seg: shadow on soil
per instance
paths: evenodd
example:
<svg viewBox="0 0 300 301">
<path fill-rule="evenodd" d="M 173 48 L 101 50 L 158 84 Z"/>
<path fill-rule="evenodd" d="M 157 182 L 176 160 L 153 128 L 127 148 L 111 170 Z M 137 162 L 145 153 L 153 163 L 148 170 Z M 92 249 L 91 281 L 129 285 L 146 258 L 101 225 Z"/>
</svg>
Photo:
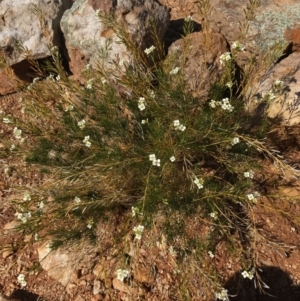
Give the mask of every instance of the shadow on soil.
<svg viewBox="0 0 300 301">
<path fill-rule="evenodd" d="M 25 290 L 19 289 L 17 290 L 15 290 L 11 296 L 11 298 L 15 298 L 20 300 L 21 301 L 42 301 L 41 297 L 39 295 L 32 293 L 29 292 Z"/>
<path fill-rule="evenodd" d="M 227 283 L 225 287 L 227 289 L 230 296 L 229 300 L 232 301 L 300 301 L 300 286 L 294 286 L 292 280 L 289 275 L 280 269 L 276 267 L 263 267 L 259 269 L 259 275 L 261 279 L 269 288 L 263 288 L 264 292 L 260 292 L 259 288 L 255 288 L 253 280 L 244 279 L 240 272 L 234 275 Z"/>
</svg>

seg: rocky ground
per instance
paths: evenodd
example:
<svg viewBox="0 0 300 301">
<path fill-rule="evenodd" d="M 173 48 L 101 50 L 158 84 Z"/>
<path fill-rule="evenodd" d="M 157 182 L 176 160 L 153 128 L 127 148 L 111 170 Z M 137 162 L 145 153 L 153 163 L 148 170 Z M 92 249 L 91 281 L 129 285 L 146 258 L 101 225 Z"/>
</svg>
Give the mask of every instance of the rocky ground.
<svg viewBox="0 0 300 301">
<path fill-rule="evenodd" d="M 10 231 L 16 224 L 14 212 L 8 204 L 13 198 L 9 188 L 24 181 L 19 175 L 15 174 L 12 167 L 23 163 L 0 160 L 2 167 L 0 173 L 0 234 L 0 245 L 10 244 L 13 248 L 8 250 L 3 250 L 0 259 L 0 294 L 23 301 L 44 300 L 84 301 L 113 300 L 133 300 L 125 297 L 136 292 L 130 290 L 129 286 L 115 279 L 105 279 L 106 270 L 113 268 L 116 264 L 111 253 L 101 257 L 90 246 L 82 245 L 82 252 L 86 255 L 83 261 L 75 261 L 81 256 L 72 253 L 72 248 L 52 254 L 47 257 L 47 246 L 38 242 L 32 247 L 22 249 L 24 238 L 14 234 Z M 258 300 L 265 301 L 274 299 L 271 295 L 275 295 L 277 300 L 296 301 L 300 300 L 300 229 L 283 216 L 280 209 L 292 212 L 300 217 L 300 205 L 296 202 L 291 205 L 284 202 L 276 203 L 277 209 L 273 211 L 268 210 L 274 205 L 267 200 L 263 200 L 264 206 L 255 207 L 256 222 L 258 226 L 256 251 L 259 265 L 262 269 L 261 276 L 263 280 L 270 288 L 265 290 L 271 294 L 260 294 L 258 289 L 254 289 L 253 282 L 244 281 L 240 275 L 240 266 L 236 259 L 225 251 L 225 246 L 221 243 L 216 251 L 213 261 L 216 269 L 222 277 L 228 288 L 234 288 L 243 284 L 243 288 L 237 296 L 232 296 L 229 300 Z M 176 296 L 171 297 L 167 294 L 171 290 L 172 282 L 171 272 L 176 268 L 173 258 L 167 253 L 162 238 L 160 243 L 156 243 L 156 247 L 150 250 L 148 246 L 142 245 L 137 259 L 139 263 L 139 269 L 135 275 L 139 275 L 139 281 L 144 284 L 143 290 L 148 300 L 177 300 Z M 300 157 L 299 153 L 300 139 L 300 126 L 295 125 L 291 127 L 282 124 L 269 135 L 269 141 L 280 150 L 282 155 L 290 161 L 296 168 L 300 169 Z M 189 15 L 193 15 L 200 31 L 202 20 L 197 13 L 198 9 L 195 1 L 161 0 L 160 2 L 171 9 L 171 23 L 164 40 L 167 46 L 179 39 L 182 32 L 182 20 Z M 0 98 L 0 110 L 7 113 L 20 114 L 19 94 L 15 93 Z M 298 182 L 287 186 L 279 186 L 277 191 L 283 195 L 296 196 L 300 195 Z M 195 293 L 193 300 L 208 300 L 201 287 L 201 275 L 199 279 L 195 279 L 195 286 L 199 288 Z M 26 287 L 22 289 L 16 277 L 25 270 L 31 270 Z M 113 217 L 111 222 L 103 226 L 104 232 L 118 233 L 118 222 Z M 32 173 L 27 185 L 38 184 L 42 179 L 39 173 Z M 190 221 L 192 230 L 197 237 L 198 232 L 205 231 L 203 225 L 199 225 L 194 221 Z M 267 174 L 276 173 L 271 166 L 266 165 L 262 173 L 267 179 Z M 157 271 L 150 273 L 148 268 L 155 257 Z M 0 123 L 0 132 L 2 136 L 10 134 Z M 271 191 L 272 183 L 266 182 L 266 189 Z M 11 167 L 9 174 L 5 173 L 5 167 Z M 281 3 L 274 2 L 281 10 Z M 39 259 L 46 257 L 39 265 Z M 58 270 L 54 265 L 61 264 Z M 107 290 L 111 291 L 110 295 L 106 294 Z M 228 7 L 229 15 L 232 8 Z M 133 244 L 132 253 L 136 248 Z M 25 237 L 25 241 L 32 238 Z"/>
</svg>

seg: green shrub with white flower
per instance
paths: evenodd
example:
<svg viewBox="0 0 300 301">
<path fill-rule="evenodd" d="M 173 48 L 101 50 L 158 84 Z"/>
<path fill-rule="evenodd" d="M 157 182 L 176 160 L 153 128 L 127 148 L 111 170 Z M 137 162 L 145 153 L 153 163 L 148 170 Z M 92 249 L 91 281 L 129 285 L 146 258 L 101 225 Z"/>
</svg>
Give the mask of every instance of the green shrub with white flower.
<svg viewBox="0 0 300 301">
<path fill-rule="evenodd" d="M 214 248 L 223 235 L 234 246 L 236 238 L 230 233 L 236 228 L 245 233 L 252 221 L 243 217 L 251 207 L 259 203 L 262 192 L 258 191 L 256 175 L 260 172 L 260 162 L 265 156 L 283 167 L 289 168 L 266 147 L 263 140 L 268 129 L 267 119 L 253 127 L 252 118 L 245 109 L 242 95 L 234 77 L 236 55 L 245 48 L 239 41 L 232 45 L 233 51 L 221 55 L 220 62 L 224 71 L 221 81 L 214 85 L 206 103 L 187 92 L 184 77 L 184 65 L 179 65 L 179 61 L 174 52 L 159 62 L 153 58 L 163 56 L 162 47 L 154 37 L 155 44 L 135 55 L 132 64 L 122 62 L 124 74 L 118 74 L 120 62 L 115 60 L 116 72 L 106 70 L 100 60 L 98 67 L 93 68 L 88 64 L 83 72 L 87 82 L 83 86 L 67 77 L 62 65 L 62 60 L 56 48 L 52 49 L 52 60 L 43 68 L 35 64 L 44 80 L 36 79 L 27 87 L 22 87 L 23 117 L 3 116 L 3 122 L 12 126 L 13 145 L 7 142 L 6 155 L 23 157 L 27 163 L 27 168 L 33 167 L 39 169 L 45 179 L 36 187 L 15 187 L 20 197 L 15 202 L 16 214 L 20 222 L 20 229 L 38 239 L 51 238 L 53 248 L 77 239 L 97 237 L 97 226 L 112 212 L 122 212 L 128 221 L 120 226 L 122 234 L 140 243 L 158 215 L 165 216 L 162 230 L 168 238 L 174 254 L 183 254 L 188 247 L 202 258 L 214 258 Z M 185 246 L 176 245 L 176 235 L 168 217 L 179 213 L 178 220 L 184 221 L 187 216 L 202 219 L 213 226 L 206 241 L 200 245 L 194 240 L 187 241 Z M 248 270 L 256 265 L 248 253 L 249 244 L 240 245 L 238 253 L 243 258 Z M 131 274 L 129 270 L 118 269 L 116 273 L 118 279 L 122 281 Z M 215 295 L 219 300 L 227 300 L 227 291 L 219 286 L 220 292 Z M 185 34 L 192 31 L 192 17 L 185 20 Z M 242 275 L 251 279 L 255 276 L 255 269 Z M 99 16 L 108 23 L 112 21 L 98 12 Z M 274 92 L 282 84 L 278 82 L 274 84 Z M 20 277 L 21 286 L 26 284 L 24 278 Z M 154 63 L 150 67 L 147 63 L 148 59 Z M 186 233 L 181 229 L 181 234 L 184 238 Z"/>
</svg>

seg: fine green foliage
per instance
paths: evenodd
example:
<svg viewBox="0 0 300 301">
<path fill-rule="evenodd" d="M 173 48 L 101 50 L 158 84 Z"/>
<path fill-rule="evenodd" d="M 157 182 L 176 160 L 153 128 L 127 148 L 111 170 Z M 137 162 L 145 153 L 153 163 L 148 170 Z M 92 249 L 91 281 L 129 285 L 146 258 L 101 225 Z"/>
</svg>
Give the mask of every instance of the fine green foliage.
<svg viewBox="0 0 300 301">
<path fill-rule="evenodd" d="M 259 176 L 263 160 L 267 159 L 283 170 L 294 171 L 291 167 L 277 157 L 265 143 L 264 139 L 270 129 L 270 121 L 263 115 L 258 123 L 245 107 L 245 100 L 251 99 L 248 84 L 256 78 L 253 72 L 261 67 L 252 59 L 243 69 L 239 81 L 235 77 L 237 65 L 236 60 L 243 47 L 239 42 L 232 48 L 232 52 L 223 54 L 220 59 L 223 66 L 223 74 L 219 82 L 214 84 L 206 102 L 187 92 L 184 74 L 184 62 L 179 63 L 178 53 L 172 52 L 163 58 L 164 50 L 156 34 L 152 31 L 153 46 L 144 50 L 134 47 L 120 24 L 116 24 L 111 16 L 106 16 L 98 12 L 100 19 L 109 27 L 115 30 L 128 49 L 134 49 L 131 63 L 114 60 L 113 65 L 108 71 L 104 63 L 109 46 L 101 51 L 98 67 L 87 65 L 82 74 L 87 84 L 81 85 L 68 77 L 64 69 L 59 51 L 55 46 L 51 50 L 52 58 L 42 66 L 32 61 L 33 66 L 41 76 L 28 86 L 19 87 L 22 93 L 23 116 L 10 118 L 15 142 L 13 147 L 8 144 L 5 151 L 8 156 L 25 158 L 26 168 L 38 168 L 43 175 L 43 181 L 34 187 L 20 186 L 14 187 L 18 197 L 14 204 L 20 224 L 19 229 L 40 239 L 51 239 L 53 249 L 69 242 L 89 237 L 94 242 L 97 237 L 97 225 L 108 219 L 112 212 L 125 216 L 120 227 L 120 237 L 135 234 L 135 239 L 140 240 L 145 229 L 150 230 L 155 221 L 162 216 L 161 230 L 177 252 L 179 261 L 188 256 L 201 260 L 213 251 L 218 243 L 224 239 L 232 253 L 236 254 L 247 268 L 256 267 L 255 256 L 247 251 L 254 242 L 249 232 L 254 226 L 250 213 L 262 197 Z M 186 220 L 201 220 L 212 228 L 203 240 L 190 236 L 185 226 Z M 203 272 L 216 289 L 221 289 L 217 275 L 210 266 Z M 194 30 L 192 17 L 186 19 L 184 27 L 184 38 Z M 206 0 L 203 9 L 208 31 L 210 6 Z M 191 279 L 185 278 L 181 286 L 189 287 Z M 187 298 L 189 294 L 183 289 L 182 298 Z M 268 104 L 269 97 L 260 100 Z M 246 12 L 251 15 L 251 5 Z M 263 61 L 271 64 L 273 59 Z M 237 243 L 241 239 L 243 244 Z"/>
</svg>

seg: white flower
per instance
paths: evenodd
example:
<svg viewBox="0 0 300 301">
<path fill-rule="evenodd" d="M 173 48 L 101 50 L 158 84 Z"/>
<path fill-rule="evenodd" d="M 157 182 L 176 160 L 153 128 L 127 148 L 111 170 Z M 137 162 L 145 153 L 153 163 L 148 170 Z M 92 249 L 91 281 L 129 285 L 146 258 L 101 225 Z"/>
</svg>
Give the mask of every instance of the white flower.
<svg viewBox="0 0 300 301">
<path fill-rule="evenodd" d="M 177 74 L 181 68 L 179 67 L 175 67 L 174 69 L 170 71 L 170 74 L 173 75 Z"/>
<path fill-rule="evenodd" d="M 240 42 L 236 41 L 232 44 L 231 48 L 234 49 L 238 50 L 239 51 L 244 51 L 245 49 L 245 48 Z"/>
<path fill-rule="evenodd" d="M 217 218 L 218 214 L 217 212 L 212 212 L 209 214 L 213 219 L 217 219 L 218 217 Z"/>
<path fill-rule="evenodd" d="M 144 97 L 140 97 L 138 101 L 138 108 L 142 111 L 146 108 L 145 105 L 145 98 Z"/>
<path fill-rule="evenodd" d="M 156 158 L 155 154 L 150 154 L 149 156 L 149 160 L 152 161 L 156 160 Z"/>
<path fill-rule="evenodd" d="M 39 236 L 36 232 L 34 235 L 34 239 L 36 242 L 39 238 Z"/>
<path fill-rule="evenodd" d="M 248 271 L 245 270 L 240 274 L 244 277 L 242 278 L 247 278 L 251 280 L 253 279 L 254 275 L 254 269 L 252 269 L 252 270 L 248 272 Z"/>
<path fill-rule="evenodd" d="M 61 77 L 60 79 L 60 75 L 58 75 L 57 74 L 56 81 L 60 81 Z"/>
<path fill-rule="evenodd" d="M 209 106 L 212 108 L 215 108 L 217 105 L 219 103 L 214 100 L 212 100 L 209 102 Z"/>
<path fill-rule="evenodd" d="M 51 49 L 51 52 L 58 52 L 58 50 L 59 50 L 57 46 L 53 46 Z"/>
<path fill-rule="evenodd" d="M 170 251 L 168 252 L 172 255 L 170 256 L 176 257 L 177 255 L 176 251 L 174 250 L 173 246 L 170 246 L 168 250 Z"/>
<path fill-rule="evenodd" d="M 244 277 L 242 278 L 248 278 L 249 274 L 247 271 L 244 271 L 240 274 Z"/>
<path fill-rule="evenodd" d="M 145 49 L 144 52 L 148 55 L 150 55 L 156 48 L 156 47 L 152 45 L 151 47 Z"/>
<path fill-rule="evenodd" d="M 24 194 L 23 201 L 30 201 L 31 200 L 31 196 L 29 192 L 27 192 Z"/>
<path fill-rule="evenodd" d="M 92 228 L 92 224 L 90 222 L 88 225 L 87 223 L 87 228 L 90 229 Z"/>
<path fill-rule="evenodd" d="M 22 137 L 21 138 L 22 130 L 17 128 L 16 126 L 13 131 L 13 133 L 16 139 L 21 139 Z"/>
<path fill-rule="evenodd" d="M 143 231 L 144 231 L 144 226 L 140 225 L 138 226 L 133 228 L 133 230 L 135 233 L 135 238 L 139 240 L 141 239 Z"/>
<path fill-rule="evenodd" d="M 212 258 L 214 258 L 214 254 L 210 251 L 208 251 L 208 255 Z"/>
<path fill-rule="evenodd" d="M 74 199 L 74 202 L 77 204 L 81 202 L 81 199 L 80 198 L 76 196 Z"/>
<path fill-rule="evenodd" d="M 101 10 L 99 9 L 97 9 L 95 13 L 95 14 L 98 18 L 101 14 Z"/>
<path fill-rule="evenodd" d="M 234 137 L 231 142 L 232 145 L 238 144 L 240 141 L 238 137 Z"/>
<path fill-rule="evenodd" d="M 156 96 L 154 91 L 152 90 L 151 89 L 150 96 L 151 98 L 155 98 L 155 96 Z"/>
<path fill-rule="evenodd" d="M 26 223 L 29 218 L 31 218 L 31 212 L 26 212 L 28 213 L 16 213 L 17 219 L 21 220 L 23 223 Z"/>
<path fill-rule="evenodd" d="M 68 105 L 65 110 L 65 112 L 70 111 L 71 111 L 75 108 L 74 107 L 73 105 Z"/>
<path fill-rule="evenodd" d="M 38 203 L 38 205 L 39 209 L 43 209 L 44 205 L 44 202 L 42 201 Z"/>
<path fill-rule="evenodd" d="M 222 292 L 216 293 L 215 294 L 216 298 L 221 300 L 224 301 L 229 301 L 228 294 L 226 289 L 222 288 L 221 291 Z"/>
<path fill-rule="evenodd" d="M 132 215 L 132 217 L 134 217 L 138 215 L 139 213 L 139 208 L 135 207 L 131 207 Z"/>
<path fill-rule="evenodd" d="M 141 119 L 141 124 L 146 124 L 147 123 L 147 119 L 143 119 L 142 121 Z"/>
<path fill-rule="evenodd" d="M 156 159 L 152 161 L 152 165 L 155 166 L 160 166 L 160 159 Z"/>
<path fill-rule="evenodd" d="M 232 82 L 229 82 L 224 85 L 228 87 L 228 88 L 232 88 L 233 84 Z"/>
<path fill-rule="evenodd" d="M 170 159 L 171 162 L 174 162 L 175 160 L 175 156 L 171 156 Z"/>
<path fill-rule="evenodd" d="M 244 172 L 244 177 L 253 179 L 254 175 L 254 173 L 251 169 L 250 171 Z"/>
<path fill-rule="evenodd" d="M 8 123 L 12 123 L 12 120 L 11 122 L 9 118 L 3 118 L 3 123 L 8 124 Z"/>
<path fill-rule="evenodd" d="M 86 65 L 83 70 L 83 71 L 87 71 L 87 70 L 91 69 L 91 65 L 90 64 L 86 64 Z"/>
<path fill-rule="evenodd" d="M 54 83 L 55 81 L 54 76 L 55 75 L 51 74 L 45 79 L 53 81 Z"/>
<path fill-rule="evenodd" d="M 84 129 L 85 127 L 85 125 L 86 123 L 84 119 L 80 121 L 79 120 L 78 125 L 80 129 Z"/>
<path fill-rule="evenodd" d="M 185 22 L 189 22 L 194 21 L 193 17 L 191 15 L 187 16 L 184 20 Z"/>
<path fill-rule="evenodd" d="M 185 131 L 186 130 L 186 126 L 182 125 L 179 120 L 174 120 L 173 124 L 175 128 L 175 130 Z"/>
<path fill-rule="evenodd" d="M 178 120 L 174 120 L 174 122 L 173 123 L 175 128 L 179 126 L 180 125 L 180 121 Z"/>
<path fill-rule="evenodd" d="M 16 148 L 15 144 L 12 144 L 10 148 L 10 151 L 12 151 Z"/>
<path fill-rule="evenodd" d="M 200 179 L 196 178 L 193 182 L 197 185 L 198 189 L 202 189 L 203 187 L 203 182 L 204 182 L 202 178 Z"/>
<path fill-rule="evenodd" d="M 18 283 L 22 286 L 20 287 L 24 287 L 28 284 L 27 283 L 25 280 L 25 275 L 23 274 L 19 274 L 17 278 Z"/>
<path fill-rule="evenodd" d="M 232 112 L 234 108 L 229 102 L 229 99 L 228 98 L 224 98 L 224 100 L 223 98 L 221 102 L 220 105 L 221 103 L 221 107 L 223 110 L 227 110 L 231 112 Z"/>
<path fill-rule="evenodd" d="M 121 281 L 122 281 L 127 277 L 129 276 L 130 272 L 127 270 L 118 269 L 116 273 L 117 275 L 117 279 Z"/>
<path fill-rule="evenodd" d="M 88 147 L 92 146 L 91 145 L 91 142 L 89 141 L 90 137 L 91 136 L 85 136 L 84 140 L 83 141 L 84 144 Z"/>
<path fill-rule="evenodd" d="M 183 131 L 187 130 L 186 129 L 186 126 L 185 126 L 181 124 L 180 124 L 178 128 L 178 130 Z"/>
<path fill-rule="evenodd" d="M 90 90 L 93 89 L 93 83 L 94 79 L 92 78 L 91 80 L 90 78 L 87 82 L 86 88 Z"/>
<path fill-rule="evenodd" d="M 284 82 L 280 80 L 276 80 L 274 83 L 275 87 L 278 88 L 282 87 L 284 83 Z"/>
<path fill-rule="evenodd" d="M 275 98 L 275 94 L 271 91 L 270 90 L 267 94 L 267 95 L 269 99 L 270 100 L 276 99 Z"/>
<path fill-rule="evenodd" d="M 230 52 L 227 52 L 223 54 L 220 56 L 220 64 L 223 65 L 225 65 L 223 64 L 227 61 L 230 61 L 231 60 L 231 56 Z"/>
</svg>

